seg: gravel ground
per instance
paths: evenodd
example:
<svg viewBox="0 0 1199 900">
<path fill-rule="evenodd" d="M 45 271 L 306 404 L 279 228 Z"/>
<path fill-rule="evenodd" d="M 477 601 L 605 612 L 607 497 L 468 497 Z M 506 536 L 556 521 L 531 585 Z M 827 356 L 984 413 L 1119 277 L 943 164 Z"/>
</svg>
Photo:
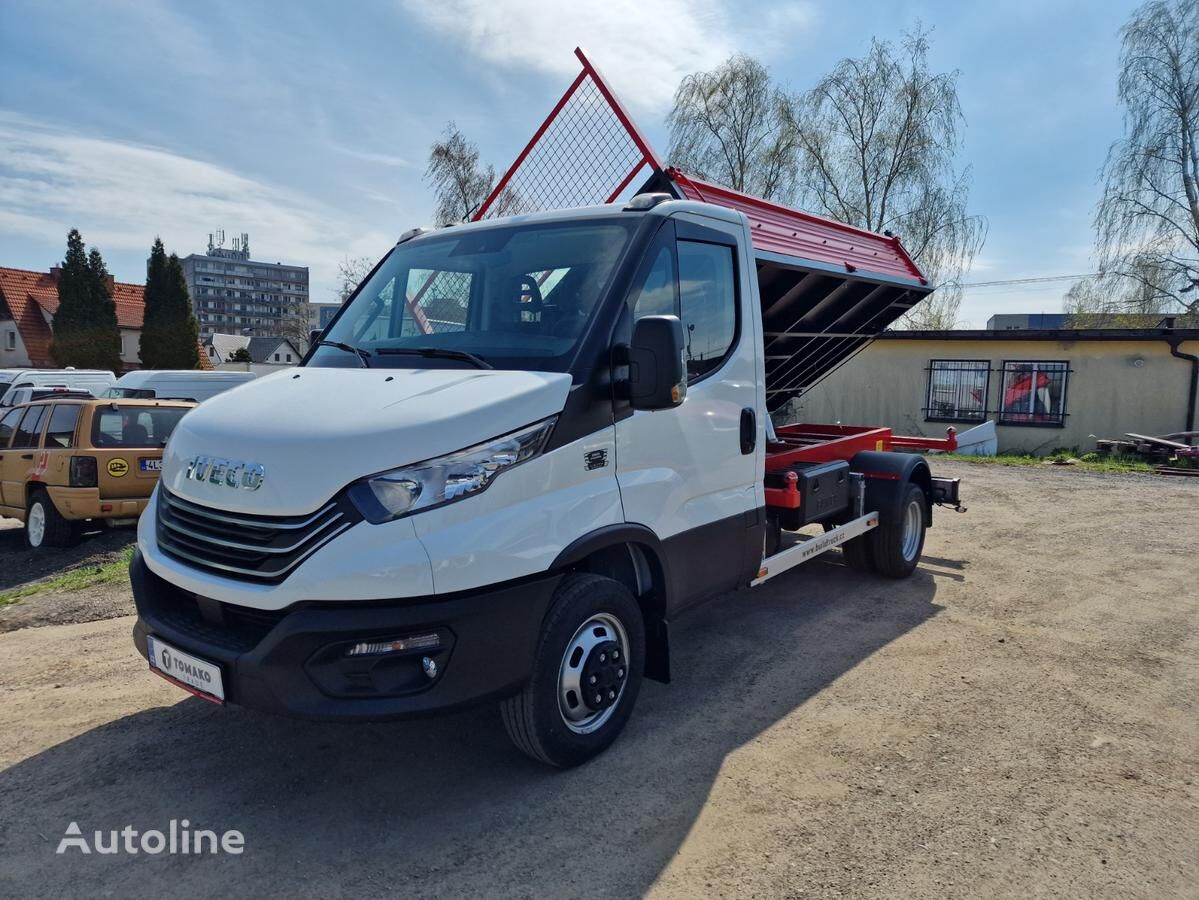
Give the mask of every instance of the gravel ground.
<svg viewBox="0 0 1199 900">
<path fill-rule="evenodd" d="M 46 548 L 35 552 L 27 548 L 20 523 L 12 519 L 0 518 L 0 595 L 45 581 L 72 570 L 94 568 L 116 559 L 126 547 L 136 541 L 136 528 L 127 526 L 98 529 L 84 534 L 77 546 L 61 549 Z M 87 622 L 133 614 L 134 607 L 127 583 L 99 585 L 87 591 L 49 591 L 22 598 L 16 602 L 0 606 L 0 633 L 35 626 Z"/>
<path fill-rule="evenodd" d="M 602 897 L 1196 897 L 1199 880 L 1199 626 L 1199 485 L 1192 481 L 944 463 L 939 469 L 964 477 L 969 514 L 940 514 L 917 574 L 897 584 L 844 569 L 835 553 L 756 590 L 723 597 L 675 625 L 674 684 L 646 684 L 627 732 L 607 754 L 581 769 L 557 774 L 536 766 L 510 748 L 492 708 L 420 722 L 348 727 L 288 721 L 206 704 L 151 676 L 130 645 L 130 617 L 17 630 L 0 637 L 0 895 L 16 897 L 334 895 Z M 246 835 L 240 857 L 54 854 L 65 829 L 166 829 L 171 818 Z"/>
</svg>

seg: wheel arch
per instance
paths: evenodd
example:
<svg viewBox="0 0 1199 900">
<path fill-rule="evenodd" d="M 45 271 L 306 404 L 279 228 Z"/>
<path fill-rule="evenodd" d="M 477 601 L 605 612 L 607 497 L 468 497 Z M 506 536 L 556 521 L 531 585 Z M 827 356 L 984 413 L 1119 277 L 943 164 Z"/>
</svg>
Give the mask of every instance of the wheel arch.
<svg viewBox="0 0 1199 900">
<path fill-rule="evenodd" d="M 904 486 L 909 483 L 917 484 L 925 495 L 925 525 L 931 527 L 933 499 L 931 470 L 922 456 L 886 451 L 860 451 L 850 461 L 851 471 L 863 474 L 866 479 L 866 508 L 881 511 L 886 508 L 896 512 L 903 495 Z"/>
<path fill-rule="evenodd" d="M 670 681 L 669 654 L 669 632 L 666 617 L 670 579 L 665 555 L 657 535 L 645 526 L 633 524 L 619 524 L 602 527 L 577 538 L 559 553 L 551 567 L 554 572 L 585 571 L 611 578 L 623 584 L 635 597 L 642 612 L 645 626 L 647 646 L 645 677 L 665 683 Z"/>
</svg>

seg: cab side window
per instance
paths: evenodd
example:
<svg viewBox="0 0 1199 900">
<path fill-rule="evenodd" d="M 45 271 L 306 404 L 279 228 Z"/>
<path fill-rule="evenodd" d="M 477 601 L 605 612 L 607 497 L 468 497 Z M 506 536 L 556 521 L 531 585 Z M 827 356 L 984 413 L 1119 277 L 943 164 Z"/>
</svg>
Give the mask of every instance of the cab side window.
<svg viewBox="0 0 1199 900">
<path fill-rule="evenodd" d="M 38 446 L 42 422 L 47 408 L 43 406 L 29 407 L 16 431 L 12 444 L 12 449 L 36 448 Z"/>
<path fill-rule="evenodd" d="M 0 420 L 0 450 L 8 449 L 17 427 L 17 424 L 24 411 L 21 409 L 15 409 L 6 413 Z"/>
<path fill-rule="evenodd" d="M 633 321 L 649 315 L 678 315 L 674 258 L 671 245 L 663 242 L 657 251 L 649 268 L 646 272 L 640 289 L 633 301 Z"/>
<path fill-rule="evenodd" d="M 733 345 L 737 331 L 737 302 L 733 248 L 728 245 L 681 240 L 677 244 L 680 296 L 680 318 L 682 322 L 689 384 L 720 367 Z"/>
<path fill-rule="evenodd" d="M 49 420 L 45 441 L 46 448 L 71 448 L 75 446 L 75 430 L 81 407 L 74 404 L 61 404 L 55 406 Z"/>
</svg>

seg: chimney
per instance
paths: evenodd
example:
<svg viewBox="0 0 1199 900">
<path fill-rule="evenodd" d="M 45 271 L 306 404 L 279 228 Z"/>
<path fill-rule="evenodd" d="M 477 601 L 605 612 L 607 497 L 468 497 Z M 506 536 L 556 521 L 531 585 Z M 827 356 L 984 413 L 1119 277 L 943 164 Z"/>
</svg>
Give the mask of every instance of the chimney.
<svg viewBox="0 0 1199 900">
<path fill-rule="evenodd" d="M 110 295 L 115 293 L 115 277 L 111 274 L 107 274 L 105 277 L 105 281 L 107 286 L 109 290 Z"/>
<path fill-rule="evenodd" d="M 50 268 L 49 273 L 51 278 L 56 285 L 61 275 L 62 269 L 60 265 L 55 265 Z"/>
</svg>

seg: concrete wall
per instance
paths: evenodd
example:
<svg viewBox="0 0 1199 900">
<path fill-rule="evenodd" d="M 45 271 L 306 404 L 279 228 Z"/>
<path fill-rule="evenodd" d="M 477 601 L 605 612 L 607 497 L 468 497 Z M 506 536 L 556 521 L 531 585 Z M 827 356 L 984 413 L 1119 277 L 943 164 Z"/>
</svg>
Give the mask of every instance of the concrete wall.
<svg viewBox="0 0 1199 900">
<path fill-rule="evenodd" d="M 891 426 L 898 433 L 941 437 L 949 423 L 961 432 L 973 424 L 927 421 L 925 415 L 930 359 L 989 360 L 991 370 L 987 406 L 989 419 L 996 420 L 1002 391 L 1002 367 L 1005 360 L 1066 360 L 1070 365 L 1064 427 L 1018 425 L 997 427 L 999 450 L 1045 454 L 1059 447 L 1094 450 L 1096 438 L 1117 438 L 1128 432 L 1156 435 L 1184 430 L 1191 363 L 1172 357 L 1165 341 L 937 340 L 882 340 L 876 341 L 801 398 L 787 420 Z M 1199 340 L 1182 344 L 1181 351 L 1199 355 Z"/>
</svg>

